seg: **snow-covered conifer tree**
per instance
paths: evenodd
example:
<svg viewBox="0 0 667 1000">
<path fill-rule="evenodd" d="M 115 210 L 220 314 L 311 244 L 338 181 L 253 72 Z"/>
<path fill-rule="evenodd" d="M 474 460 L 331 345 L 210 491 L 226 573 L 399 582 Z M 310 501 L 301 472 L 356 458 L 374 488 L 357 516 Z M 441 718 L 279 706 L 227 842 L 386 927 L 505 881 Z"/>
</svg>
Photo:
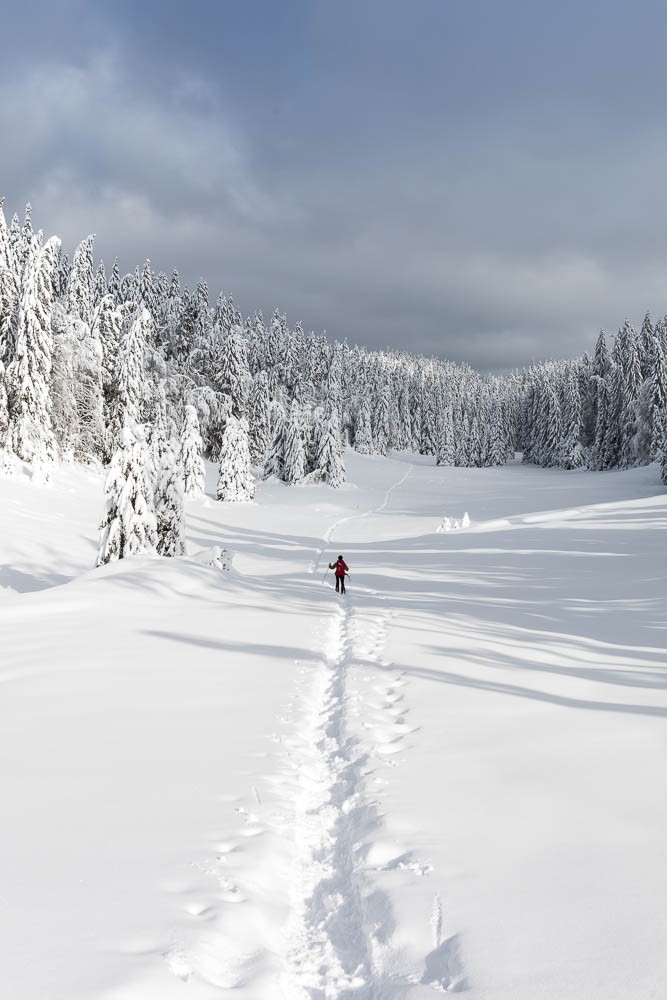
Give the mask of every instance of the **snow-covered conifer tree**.
<svg viewBox="0 0 667 1000">
<path fill-rule="evenodd" d="M 639 417 L 638 421 L 637 450 L 638 461 L 645 463 L 659 459 L 667 426 L 667 368 L 660 338 L 655 337 L 651 346 L 651 355 L 647 366 L 648 374 L 641 388 L 638 406 Z"/>
<path fill-rule="evenodd" d="M 139 425 L 133 428 L 125 427 L 120 432 L 119 446 L 112 457 L 106 483 L 106 509 L 101 524 L 101 538 L 97 566 L 132 555 L 155 551 L 157 539 L 157 526 L 154 505 L 154 494 L 150 477 L 150 457 L 143 430 Z"/>
<path fill-rule="evenodd" d="M 284 411 L 280 404 L 274 404 L 271 415 L 272 432 L 271 437 L 271 443 L 265 457 L 263 473 L 263 478 L 267 479 L 274 476 L 282 480 L 285 476 L 286 421 Z"/>
<path fill-rule="evenodd" d="M 594 440 L 590 452 L 588 463 L 590 468 L 597 470 L 605 469 L 608 412 L 609 408 L 609 385 L 606 378 L 598 376 L 593 376 L 596 396 L 595 410 L 596 416 Z"/>
<path fill-rule="evenodd" d="M 95 292 L 95 279 L 93 267 L 93 247 L 95 236 L 91 235 L 80 243 L 76 250 L 73 258 L 67 286 L 67 301 L 68 311 L 77 317 L 89 327 L 91 326 L 94 306 Z"/>
<path fill-rule="evenodd" d="M 249 444 L 252 465 L 263 465 L 270 439 L 270 403 L 268 389 L 268 380 L 265 372 L 261 371 L 254 378 L 249 403 Z"/>
<path fill-rule="evenodd" d="M 217 496 L 218 500 L 229 502 L 249 501 L 254 498 L 255 484 L 250 469 L 250 458 L 247 421 L 230 415 L 223 435 L 221 451 Z"/>
<path fill-rule="evenodd" d="M 142 422 L 142 406 L 146 397 L 145 374 L 145 366 L 149 333 L 152 323 L 151 315 L 143 306 L 139 306 L 130 313 L 125 322 L 121 338 L 119 357 L 118 400 L 120 425 L 134 426 Z"/>
<path fill-rule="evenodd" d="M 376 400 L 376 407 L 374 415 L 374 425 L 373 429 L 374 449 L 377 453 L 384 455 L 386 454 L 391 433 L 390 422 L 391 417 L 390 396 L 390 389 L 388 385 L 383 385 Z"/>
<path fill-rule="evenodd" d="M 565 469 L 574 469 L 582 467 L 584 463 L 584 456 L 580 440 L 581 428 L 581 403 L 578 382 L 575 371 L 569 369 L 564 383 L 561 410 L 561 416 L 562 438 L 559 453 L 559 465 Z"/>
<path fill-rule="evenodd" d="M 5 368 L 0 359 L 0 451 L 5 450 L 8 440 L 9 417 L 8 410 L 8 401 L 6 389 Z"/>
<path fill-rule="evenodd" d="M 3 209 L 3 198 L 0 198 L 0 359 L 7 366 L 14 357 L 16 326 L 16 319 L 20 290 L 20 272 L 19 265 L 6 224 Z"/>
<path fill-rule="evenodd" d="M 159 555 L 170 557 L 182 556 L 185 552 L 183 485 L 173 442 L 163 452 L 159 478 L 155 496 L 155 504 L 157 528 L 157 551 Z"/>
<path fill-rule="evenodd" d="M 216 388 L 230 398 L 232 415 L 238 418 L 245 415 L 250 378 L 244 341 L 240 327 L 234 326 L 226 335 L 222 341 L 218 368 L 215 378 Z"/>
<path fill-rule="evenodd" d="M 104 296 L 108 294 L 106 275 L 104 263 L 101 259 L 95 274 L 94 285 L 93 307 L 97 307 Z"/>
<path fill-rule="evenodd" d="M 357 406 L 354 430 L 354 449 L 360 454 L 372 454 L 373 450 L 373 443 L 371 425 L 371 416 L 370 403 L 367 395 L 363 394 L 360 399 Z"/>
<path fill-rule="evenodd" d="M 117 258 L 115 258 L 108 284 L 108 292 L 112 297 L 113 301 L 116 306 L 120 305 L 122 300 L 121 291 L 121 280 Z"/>
<path fill-rule="evenodd" d="M 292 403 L 287 421 L 285 433 L 284 467 L 283 474 L 284 481 L 290 484 L 294 484 L 300 481 L 306 475 L 306 459 L 303 435 L 302 413 L 297 403 Z"/>
<path fill-rule="evenodd" d="M 545 467 L 557 466 L 559 453 L 561 434 L 561 416 L 559 400 L 549 376 L 545 374 L 541 383 L 541 398 L 540 419 L 538 433 L 539 464 Z"/>
<path fill-rule="evenodd" d="M 453 414 L 451 405 L 446 405 L 441 413 L 439 426 L 436 459 L 437 465 L 443 465 L 447 466 L 454 465 L 455 458 Z"/>
<path fill-rule="evenodd" d="M 316 462 L 316 468 L 320 473 L 327 484 L 336 489 L 345 482 L 345 469 L 342 456 L 339 421 L 336 412 L 332 410 L 323 423 L 321 433 Z"/>
<path fill-rule="evenodd" d="M 181 473 L 183 480 L 184 493 L 186 497 L 196 497 L 203 494 L 205 486 L 205 465 L 202 457 L 203 451 L 203 442 L 201 436 L 199 422 L 194 405 L 188 404 L 185 408 L 185 416 L 181 444 L 180 459 Z"/>
<path fill-rule="evenodd" d="M 41 249 L 35 250 L 26 264 L 17 316 L 15 355 L 8 372 L 11 389 L 11 446 L 16 455 L 24 461 L 42 463 L 56 458 L 56 445 L 52 423 L 52 405 L 50 386 L 53 342 L 51 332 L 51 316 L 53 305 L 52 279 L 60 240 L 54 236 Z"/>
</svg>

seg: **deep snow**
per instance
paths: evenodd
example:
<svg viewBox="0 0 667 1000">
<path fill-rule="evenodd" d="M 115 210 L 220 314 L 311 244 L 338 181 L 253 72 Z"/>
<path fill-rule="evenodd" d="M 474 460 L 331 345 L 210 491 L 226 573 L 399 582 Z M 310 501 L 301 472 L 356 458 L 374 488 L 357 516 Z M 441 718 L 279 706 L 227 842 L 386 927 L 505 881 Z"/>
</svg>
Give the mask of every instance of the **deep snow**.
<svg viewBox="0 0 667 1000">
<path fill-rule="evenodd" d="M 667 798 L 664 779 L 666 695 L 664 546 L 667 498 L 656 468 L 601 474 L 515 466 L 482 470 L 433 468 L 433 460 L 406 455 L 385 459 L 345 455 L 351 484 L 340 490 L 261 484 L 254 504 L 224 506 L 210 499 L 187 504 L 190 553 L 225 544 L 234 552 L 233 570 L 226 573 L 193 559 L 138 558 L 93 571 L 102 503 L 101 477 L 90 470 L 62 468 L 46 488 L 22 478 L 0 480 L 0 624 L 2 640 L 0 731 L 0 942 L 1 1000 L 162 1000 L 217 997 L 232 987 L 237 998 L 419 1000 L 438 988 L 490 1000 L 647 1000 L 667 995 Z M 352 569 L 347 598 L 335 596 L 325 565 L 341 551 Z M 444 517 L 460 519 L 468 511 L 470 527 L 439 534 Z"/>
</svg>

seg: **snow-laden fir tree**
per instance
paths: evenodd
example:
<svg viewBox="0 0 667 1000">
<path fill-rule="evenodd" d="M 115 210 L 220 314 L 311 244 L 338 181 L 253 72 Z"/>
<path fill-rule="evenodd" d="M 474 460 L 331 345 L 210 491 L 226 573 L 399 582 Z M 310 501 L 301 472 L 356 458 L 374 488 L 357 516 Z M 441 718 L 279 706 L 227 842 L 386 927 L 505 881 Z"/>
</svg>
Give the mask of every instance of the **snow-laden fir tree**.
<svg viewBox="0 0 667 1000">
<path fill-rule="evenodd" d="M 9 417 L 8 408 L 8 401 L 6 389 L 5 369 L 2 361 L 0 359 L 0 451 L 4 451 L 8 442 Z"/>
<path fill-rule="evenodd" d="M 134 426 L 142 422 L 142 408 L 146 395 L 145 370 L 148 340 L 152 326 L 152 320 L 150 314 L 143 306 L 139 306 L 127 315 L 121 337 L 119 356 L 118 389 L 118 421 L 120 426 Z"/>
<path fill-rule="evenodd" d="M 354 430 L 354 449 L 360 454 L 372 454 L 373 450 L 373 442 L 371 424 L 371 415 L 370 404 L 367 396 L 363 395 L 360 399 L 357 406 Z"/>
<path fill-rule="evenodd" d="M 275 403 L 271 411 L 271 442 L 266 454 L 263 470 L 263 479 L 274 477 L 283 480 L 285 476 L 286 419 L 282 405 Z"/>
<path fill-rule="evenodd" d="M 230 415 L 223 436 L 217 490 L 217 499 L 226 502 L 241 502 L 253 500 L 255 491 L 255 484 L 250 468 L 250 456 L 248 440 L 248 425 L 245 418 L 238 419 Z"/>
<path fill-rule="evenodd" d="M 93 248 L 95 236 L 91 234 L 79 244 L 74 255 L 67 285 L 67 302 L 68 312 L 79 319 L 89 327 L 91 326 L 95 301 L 95 278 L 93 266 Z"/>
<path fill-rule="evenodd" d="M 638 404 L 638 429 L 636 447 L 638 461 L 643 464 L 660 459 L 662 446 L 667 425 L 667 368 L 660 337 L 654 337 L 647 366 L 647 376 L 641 388 Z"/>
<path fill-rule="evenodd" d="M 263 465 L 270 439 L 270 402 L 268 388 L 268 380 L 265 372 L 260 372 L 254 377 L 250 395 L 249 406 L 249 442 L 251 461 L 253 465 Z"/>
<path fill-rule="evenodd" d="M 583 449 L 580 441 L 581 429 L 581 402 L 578 382 L 575 371 L 569 369 L 563 388 L 563 394 L 561 406 L 561 427 L 562 439 L 559 451 L 559 465 L 565 469 L 572 469 L 581 468 L 584 464 L 584 458 Z"/>
<path fill-rule="evenodd" d="M 21 294 L 18 306 L 14 357 L 8 371 L 11 401 L 11 445 L 14 452 L 23 461 L 41 464 L 56 459 L 56 444 L 52 423 L 52 403 L 50 388 L 53 342 L 51 331 L 51 315 L 53 307 L 53 273 L 60 241 L 56 236 L 39 249 L 35 247 L 25 266 Z"/>
<path fill-rule="evenodd" d="M 609 384 L 606 377 L 598 376 L 593 376 L 595 388 L 595 395 L 596 401 L 595 405 L 596 415 L 594 440 L 589 457 L 589 467 L 595 470 L 602 470 L 606 468 L 606 444 L 608 428 L 609 398 Z"/>
<path fill-rule="evenodd" d="M 299 482 L 306 475 L 306 458 L 303 434 L 303 422 L 301 410 L 297 403 L 292 402 L 285 430 L 284 457 L 283 478 L 286 483 L 293 484 Z"/>
<path fill-rule="evenodd" d="M 20 290 L 20 278 L 19 263 L 16 258 L 2 208 L 4 199 L 0 198 L 0 359 L 7 366 L 14 356 L 16 314 Z"/>
<path fill-rule="evenodd" d="M 169 557 L 182 556 L 185 552 L 185 524 L 183 486 L 180 469 L 176 457 L 175 442 L 170 442 L 162 454 L 161 467 L 155 494 L 155 505 L 157 528 L 157 551 L 159 555 Z"/>
<path fill-rule="evenodd" d="M 486 424 L 487 438 L 487 449 L 486 464 L 493 466 L 503 465 L 507 458 L 507 445 L 503 418 L 502 403 L 495 395 L 490 407 L 488 420 Z"/>
<path fill-rule="evenodd" d="M 104 297 L 104 296 L 108 294 L 108 290 L 105 267 L 103 260 L 100 260 L 97 270 L 95 274 L 93 297 L 93 305 L 95 309 Z"/>
<path fill-rule="evenodd" d="M 180 466 L 183 483 L 184 495 L 191 498 L 201 496 L 205 488 L 205 467 L 202 455 L 203 451 L 203 445 L 198 418 L 194 405 L 187 404 L 185 410 L 180 452 Z"/>
<path fill-rule="evenodd" d="M 228 396 L 231 402 L 231 414 L 238 418 L 245 415 L 250 377 L 245 347 L 240 326 L 234 326 L 226 335 L 222 341 L 218 370 L 215 375 L 216 389 Z"/>
<path fill-rule="evenodd" d="M 333 409 L 322 423 L 316 465 L 316 469 L 321 475 L 324 481 L 333 488 L 337 488 L 345 482 L 345 469 L 343 461 L 338 414 Z"/>
<path fill-rule="evenodd" d="M 97 566 L 129 556 L 154 551 L 157 543 L 157 527 L 154 504 L 154 491 L 150 475 L 150 456 L 142 426 L 121 428 L 119 445 L 112 457 L 105 486 L 106 508 L 101 524 L 101 538 Z"/>
<path fill-rule="evenodd" d="M 448 466 L 454 465 L 455 461 L 453 414 L 451 405 L 446 405 L 442 411 L 438 433 L 438 438 L 436 456 L 436 464 Z"/>
<path fill-rule="evenodd" d="M 108 283 L 108 292 L 111 296 L 113 301 L 116 306 L 120 305 L 122 300 L 121 295 L 121 280 L 118 263 L 118 259 L 116 258 L 113 265 L 111 274 Z"/>
</svg>

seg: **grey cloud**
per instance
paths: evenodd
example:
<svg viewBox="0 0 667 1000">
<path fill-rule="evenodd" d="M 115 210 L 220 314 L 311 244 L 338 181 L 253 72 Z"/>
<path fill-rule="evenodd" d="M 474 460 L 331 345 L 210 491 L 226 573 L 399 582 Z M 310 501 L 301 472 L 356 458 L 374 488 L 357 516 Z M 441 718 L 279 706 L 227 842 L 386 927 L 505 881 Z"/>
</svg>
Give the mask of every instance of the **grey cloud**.
<svg viewBox="0 0 667 1000">
<path fill-rule="evenodd" d="M 220 288 L 232 292 L 244 311 L 285 309 L 291 321 L 374 347 L 394 346 L 464 360 L 484 369 L 508 368 L 545 356 L 571 356 L 592 345 L 600 325 L 614 331 L 627 315 L 638 323 L 646 307 L 660 314 L 667 261 L 666 220 L 661 195 L 667 140 L 649 129 L 635 135 L 584 135 L 585 122 L 578 122 L 577 141 L 563 147 L 548 133 L 526 134 L 513 125 L 432 138 L 427 146 L 397 144 L 389 156 L 362 141 L 339 148 L 337 157 L 312 155 L 306 163 L 277 157 L 271 138 L 255 149 L 203 79 L 181 76 L 160 100 L 135 85 L 111 52 L 82 67 L 52 64 L 0 86 L 0 131 L 11 143 L 3 174 L 4 193 L 14 208 L 18 197 L 34 200 L 36 224 L 59 234 L 70 248 L 91 230 L 98 234 L 97 251 L 108 261 L 117 254 L 128 270 L 148 256 L 161 270 L 177 265 L 189 283 L 204 274 L 214 296 Z"/>
</svg>

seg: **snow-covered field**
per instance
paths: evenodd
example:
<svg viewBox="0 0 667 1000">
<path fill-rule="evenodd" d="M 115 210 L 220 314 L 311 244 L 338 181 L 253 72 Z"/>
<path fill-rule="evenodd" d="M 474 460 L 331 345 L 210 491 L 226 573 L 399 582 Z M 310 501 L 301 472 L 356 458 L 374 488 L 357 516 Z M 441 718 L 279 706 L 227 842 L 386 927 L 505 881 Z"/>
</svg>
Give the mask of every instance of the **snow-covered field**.
<svg viewBox="0 0 667 1000">
<path fill-rule="evenodd" d="M 225 545 L 235 554 L 230 573 L 191 559 L 138 558 L 93 571 L 102 498 L 100 476 L 84 469 L 61 469 L 46 488 L 23 479 L 0 480 L 0 786 L 0 997 L 4 1000 L 204 1000 L 233 989 L 238 1000 L 417 1000 L 447 990 L 490 1000 L 652 1000 L 667 996 L 666 579 L 667 496 L 655 467 L 607 474 L 545 470 L 519 464 L 500 469 L 434 468 L 432 460 L 406 456 L 384 459 L 346 455 L 350 484 L 341 490 L 262 484 L 254 505 L 221 505 L 210 499 L 188 504 L 189 552 Z M 323 573 L 340 552 L 352 569 L 348 595 L 339 599 Z M 444 518 L 461 519 L 468 511 L 471 526 L 441 533 Z"/>
</svg>

